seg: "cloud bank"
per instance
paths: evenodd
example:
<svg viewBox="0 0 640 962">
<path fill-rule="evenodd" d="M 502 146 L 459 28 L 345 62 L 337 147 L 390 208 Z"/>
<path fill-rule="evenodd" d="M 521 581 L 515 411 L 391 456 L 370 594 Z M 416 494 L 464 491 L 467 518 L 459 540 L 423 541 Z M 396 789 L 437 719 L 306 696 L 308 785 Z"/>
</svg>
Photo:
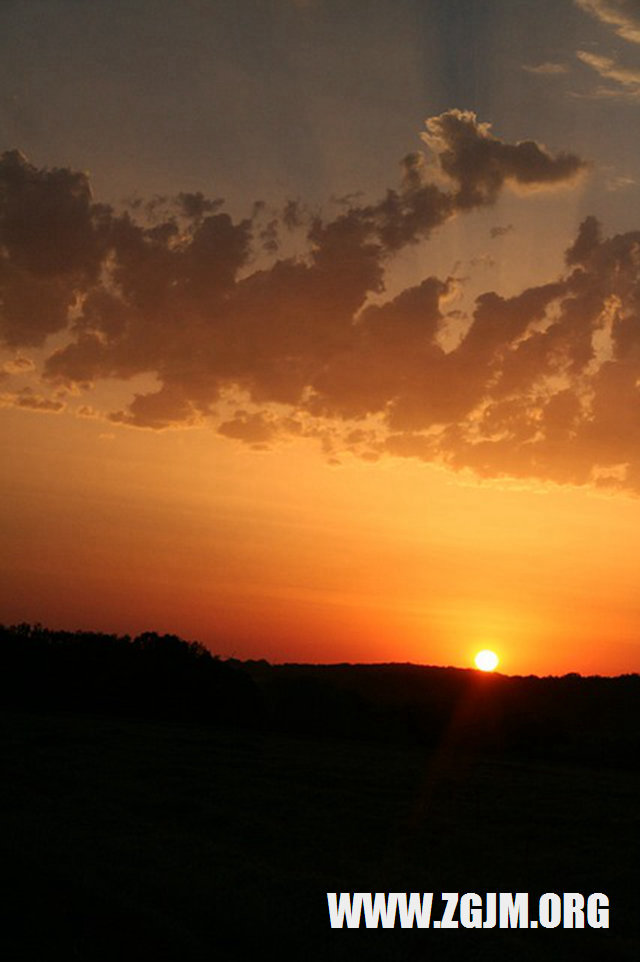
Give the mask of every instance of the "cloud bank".
<svg viewBox="0 0 640 962">
<path fill-rule="evenodd" d="M 427 120 L 424 138 L 429 154 L 411 154 L 402 161 L 402 182 L 373 204 L 347 197 L 337 217 L 310 216 L 303 205 L 290 203 L 264 226 L 264 208 L 256 204 L 252 217 L 234 222 L 217 201 L 187 193 L 149 208 L 119 212 L 93 201 L 86 176 L 70 170 L 38 170 L 16 151 L 0 158 L 0 331 L 4 344 L 16 352 L 54 342 L 44 363 L 40 381 L 54 390 L 87 390 L 98 381 L 153 375 L 159 385 L 106 416 L 113 422 L 152 430 L 211 422 L 222 436 L 265 449 L 288 437 L 315 437 L 332 460 L 346 450 L 371 461 L 388 455 L 417 458 L 490 477 L 532 478 L 640 489 L 640 316 L 640 232 L 603 238 L 597 221 L 588 217 L 567 253 L 563 275 L 506 299 L 494 290 L 482 294 L 455 348 L 446 349 L 448 327 L 461 321 L 449 307 L 457 280 L 430 276 L 385 302 L 371 304 L 370 296 L 383 294 L 385 268 L 395 254 L 466 211 L 493 205 L 504 190 L 539 190 L 571 186 L 586 166 L 573 154 L 552 155 L 535 141 L 506 144 L 470 112 L 452 110 Z M 6 394 L 4 402 L 53 412 L 65 406 L 25 390 Z M 297 256 L 278 257 L 278 239 L 290 230 L 301 240 Z M 270 255 L 266 266 L 256 267 L 256 252 Z"/>
</svg>

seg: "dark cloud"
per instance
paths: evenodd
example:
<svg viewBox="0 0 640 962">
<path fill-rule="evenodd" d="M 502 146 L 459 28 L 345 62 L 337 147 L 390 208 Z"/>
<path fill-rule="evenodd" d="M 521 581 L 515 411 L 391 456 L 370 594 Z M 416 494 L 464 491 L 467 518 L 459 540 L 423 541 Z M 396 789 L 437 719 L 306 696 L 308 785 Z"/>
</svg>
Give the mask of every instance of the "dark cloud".
<svg viewBox="0 0 640 962">
<path fill-rule="evenodd" d="M 87 175 L 62 169 L 38 170 L 18 151 L 8 151 L 0 157 L 0 337 L 9 346 L 40 345 L 50 335 L 67 327 L 69 311 L 78 294 L 97 281 L 106 250 L 105 239 L 104 208 L 92 204 Z"/>
<path fill-rule="evenodd" d="M 261 243 L 262 249 L 269 254 L 273 254 L 277 253 L 279 246 L 278 219 L 272 219 L 258 232 L 258 236 Z"/>
<path fill-rule="evenodd" d="M 200 220 L 206 215 L 216 212 L 225 202 L 221 199 L 211 200 L 206 198 L 201 192 L 189 193 L 181 192 L 177 198 L 177 205 L 180 213 L 187 218 L 193 220 Z"/>
<path fill-rule="evenodd" d="M 86 352 L 90 363 L 82 381 L 113 372 L 120 366 L 109 342 L 103 351 L 95 344 L 113 341 L 113 331 L 104 331 L 96 307 L 100 298 L 113 319 L 115 301 L 120 301 L 119 315 L 127 317 L 131 340 L 126 352 L 138 357 L 137 333 L 144 337 L 144 349 L 153 352 L 148 326 L 167 344 L 177 324 L 182 331 L 197 315 L 212 329 L 220 317 L 221 303 L 234 286 L 238 271 L 249 263 L 251 242 L 274 255 L 278 247 L 279 218 L 272 218 L 252 233 L 252 220 L 235 223 L 219 209 L 221 201 L 207 199 L 200 193 L 181 193 L 173 200 L 164 196 L 130 202 L 130 213 L 120 214 L 92 201 L 87 175 L 65 169 L 39 170 L 15 150 L 0 157 L 0 289 L 1 293 L 0 338 L 10 346 L 38 345 L 67 326 L 72 313 L 88 301 L 90 305 L 75 323 L 79 341 L 69 356 L 69 376 L 77 379 L 79 360 Z M 505 183 L 543 187 L 570 182 L 585 165 L 573 155 L 552 156 L 533 141 L 510 145 L 499 140 L 469 112 L 453 110 L 428 120 L 426 137 L 436 166 L 450 187 L 442 187 L 429 179 L 423 154 L 409 154 L 403 159 L 401 183 L 375 204 L 362 204 L 356 194 L 344 199 L 344 208 L 335 220 L 310 219 L 307 209 L 298 202 L 288 202 L 281 219 L 286 228 L 308 225 L 311 259 L 318 272 L 342 270 L 336 260 L 347 258 L 351 290 L 343 309 L 355 310 L 370 292 L 380 289 L 384 262 L 396 251 L 423 238 L 461 210 L 493 204 Z M 65 355 L 52 362 L 51 373 L 63 374 Z M 103 354 L 106 368 L 95 361 Z M 123 363 L 127 376 L 131 361 Z"/>
<path fill-rule="evenodd" d="M 0 164 L 2 331 L 8 345 L 42 344 L 48 334 L 66 332 L 50 351 L 42 374 L 48 384 L 83 387 L 100 380 L 152 375 L 157 385 L 108 417 L 113 423 L 156 429 L 213 422 L 221 435 L 261 448 L 286 436 L 313 436 L 333 462 L 346 450 L 372 462 L 386 454 L 438 462 L 489 477 L 506 476 L 640 488 L 640 404 L 640 233 L 605 238 L 596 220 L 588 217 L 568 251 L 563 275 L 507 298 L 492 290 L 479 296 L 467 321 L 449 308 L 457 279 L 429 277 L 383 302 L 385 269 L 394 254 L 467 209 L 491 205 L 509 184 L 524 189 L 571 185 L 585 164 L 570 153 L 553 156 L 532 141 L 506 145 L 469 112 L 450 111 L 426 122 L 432 163 L 413 153 L 402 161 L 400 184 L 373 204 L 353 195 L 328 220 L 295 203 L 276 219 L 262 205 L 249 219 L 237 221 L 200 194 L 183 195 L 138 218 L 93 203 L 85 176 L 68 171 L 37 171 L 20 154 L 5 155 Z M 255 260 L 262 248 L 276 242 L 281 226 L 295 228 L 306 244 L 297 256 Z M 21 392 L 4 402 L 59 411 L 63 402 Z"/>
<path fill-rule="evenodd" d="M 302 226 L 307 218 L 306 208 L 297 200 L 289 200 L 285 205 L 282 214 L 282 222 L 287 229 L 293 230 Z"/>
<path fill-rule="evenodd" d="M 640 461 L 637 456 L 640 435 L 640 310 L 640 233 L 634 232 L 603 240 L 597 222 L 591 217 L 582 225 L 577 239 L 567 253 L 568 274 L 556 284 L 530 291 L 530 298 L 537 299 L 536 317 L 530 314 L 525 330 L 509 344 L 502 335 L 491 353 L 496 379 L 485 385 L 476 408 L 443 429 L 437 454 L 455 468 L 468 467 L 483 475 L 533 477 L 573 483 L 593 482 L 640 490 Z"/>
<path fill-rule="evenodd" d="M 158 391 L 146 394 L 136 393 L 127 411 L 112 412 L 108 417 L 111 422 L 142 428 L 160 429 L 173 426 L 190 426 L 196 424 L 200 419 L 197 406 L 178 385 L 163 385 Z"/>
<path fill-rule="evenodd" d="M 232 419 L 221 423 L 218 428 L 218 433 L 230 438 L 236 439 L 252 445 L 264 445 L 273 440 L 277 433 L 277 427 L 273 419 L 261 412 L 255 412 L 251 413 L 243 410 L 238 410 Z"/>
<path fill-rule="evenodd" d="M 6 407 L 14 407 L 48 413 L 57 413 L 61 411 L 65 408 L 65 404 L 61 401 L 49 398 L 35 392 L 30 388 L 25 388 L 20 391 L 5 394 L 0 396 L 0 403 Z"/>
<path fill-rule="evenodd" d="M 508 224 L 503 226 L 497 225 L 491 228 L 489 232 L 490 238 L 493 239 L 503 236 L 509 233 L 514 230 L 514 226 L 512 224 Z"/>
<path fill-rule="evenodd" d="M 585 163 L 574 154 L 561 153 L 554 157 L 545 148 L 533 141 L 522 141 L 515 144 L 505 143 L 491 134 L 491 124 L 478 122 L 475 114 L 469 111 L 452 110 L 426 121 L 427 132 L 421 136 L 437 156 L 440 169 L 459 187 L 453 198 L 456 209 L 467 209 L 494 203 L 506 181 L 525 189 L 533 189 L 567 183 L 585 170 Z"/>
</svg>

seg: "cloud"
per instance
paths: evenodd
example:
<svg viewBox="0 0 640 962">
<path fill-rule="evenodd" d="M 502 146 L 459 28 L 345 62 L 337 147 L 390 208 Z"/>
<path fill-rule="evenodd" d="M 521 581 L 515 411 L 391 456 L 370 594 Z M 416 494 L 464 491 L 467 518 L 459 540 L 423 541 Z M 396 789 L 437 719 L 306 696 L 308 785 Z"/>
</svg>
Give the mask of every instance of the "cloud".
<svg viewBox="0 0 640 962">
<path fill-rule="evenodd" d="M 469 262 L 470 266 L 475 268 L 480 267 L 487 269 L 497 266 L 497 261 L 488 254 L 483 254 L 471 258 Z"/>
<path fill-rule="evenodd" d="M 221 199 L 212 200 L 205 198 L 201 192 L 193 192 L 189 193 L 181 192 L 176 199 L 176 204 L 180 212 L 188 219 L 196 221 L 200 221 L 205 215 L 216 212 L 225 202 Z"/>
<path fill-rule="evenodd" d="M 136 393 L 127 411 L 117 411 L 108 415 L 108 419 L 114 423 L 144 428 L 159 429 L 179 425 L 184 427 L 196 425 L 201 419 L 196 405 L 177 384 L 165 385 L 156 392 L 145 394 Z"/>
<path fill-rule="evenodd" d="M 640 84 L 640 70 L 622 67 L 616 64 L 613 59 L 583 51 L 578 51 L 577 56 L 580 60 L 594 69 L 602 76 L 608 79 L 612 79 L 621 85 L 636 89 Z"/>
<path fill-rule="evenodd" d="M 65 409 L 65 404 L 60 401 L 45 397 L 35 392 L 29 388 L 24 388 L 23 390 L 16 392 L 0 395 L 0 404 L 4 407 L 16 407 L 35 411 L 43 413 L 58 413 Z"/>
<path fill-rule="evenodd" d="M 78 291 L 97 281 L 105 251 L 105 234 L 101 220 L 102 208 L 92 204 L 88 180 L 85 174 L 63 169 L 38 170 L 18 151 L 9 151 L 0 156 L 0 236 L 3 256 L 0 260 L 0 289 L 2 300 L 0 315 L 0 336 L 8 346 L 38 346 L 49 336 L 65 328 Z"/>
<path fill-rule="evenodd" d="M 86 386 L 102 378 L 129 378 L 142 373 L 156 374 L 164 388 L 160 393 L 136 397 L 128 410 L 112 414 L 118 421 L 147 427 L 198 422 L 227 384 L 244 385 L 256 396 L 291 404 L 302 395 L 327 353 L 352 337 L 352 320 L 371 294 L 382 292 L 385 266 L 399 250 L 429 236 L 432 231 L 466 210 L 494 204 L 503 188 L 530 189 L 571 185 L 586 165 L 570 153 L 554 156 L 533 141 L 505 144 L 469 111 L 452 110 L 427 120 L 425 138 L 431 157 L 415 152 L 402 159 L 400 184 L 367 205 L 357 192 L 344 199 L 337 217 L 312 216 L 304 203 L 288 202 L 281 216 L 264 219 L 264 205 L 255 205 L 253 217 L 235 223 L 220 207 L 221 202 L 193 192 L 132 202 L 124 213 L 93 201 L 87 175 L 66 169 L 38 169 L 16 150 L 0 157 L 0 232 L 3 254 L 0 264 L 0 337 L 10 347 L 40 346 L 52 335 L 70 331 L 72 337 L 50 354 L 44 370 L 50 382 Z M 306 233 L 306 249 L 299 257 L 277 260 L 267 269 L 248 274 L 256 252 L 276 257 L 281 227 Z"/>
<path fill-rule="evenodd" d="M 438 447 L 438 456 L 455 468 L 468 467 L 484 476 L 502 475 L 551 479 L 562 482 L 589 483 L 598 477 L 598 483 L 640 490 L 640 460 L 633 451 L 640 440 L 639 392 L 640 372 L 640 323 L 637 306 L 640 289 L 640 232 L 633 232 L 603 240 L 596 220 L 587 218 L 567 255 L 568 274 L 553 286 L 530 292 L 537 304 L 538 320 L 528 323 L 524 335 L 505 343 L 505 338 L 490 351 L 495 378 L 485 386 L 475 409 L 445 426 Z M 625 464 L 624 480 L 618 466 Z"/>
<path fill-rule="evenodd" d="M 611 58 L 579 50 L 576 55 L 581 61 L 594 70 L 604 79 L 613 81 L 618 86 L 614 87 L 598 87 L 592 96 L 601 99 L 620 99 L 636 101 L 640 99 L 640 70 L 621 66 Z"/>
<path fill-rule="evenodd" d="M 94 419 L 98 419 L 102 417 L 99 411 L 90 405 L 80 405 L 76 410 L 76 416 L 81 418 Z"/>
<path fill-rule="evenodd" d="M 270 446 L 283 436 L 318 436 L 332 461 L 345 450 L 370 461 L 388 455 L 444 464 L 456 470 L 469 469 L 481 477 L 531 478 L 640 491 L 640 312 L 640 231 L 605 238 L 595 218 L 586 218 L 566 256 L 564 276 L 506 298 L 491 290 L 478 298 L 469 325 L 456 348 L 447 352 L 440 346 L 440 336 L 447 323 L 447 305 L 453 281 L 431 277 L 382 304 L 367 306 L 347 323 L 336 323 L 332 311 L 313 313 L 314 299 L 306 303 L 312 314 L 296 314 L 317 281 L 313 266 L 291 265 L 253 277 L 242 284 L 247 301 L 228 329 L 243 329 L 257 304 L 262 304 L 261 327 L 270 327 L 273 340 L 255 338 L 237 379 L 249 396 L 248 404 L 218 426 L 222 435 L 258 447 Z M 228 344 L 234 363 L 240 365 L 239 344 Z M 284 403 L 288 417 L 278 415 Z"/>
<path fill-rule="evenodd" d="M 571 183 L 587 166 L 574 154 L 562 153 L 554 157 L 544 147 L 533 141 L 521 141 L 515 144 L 508 144 L 493 136 L 490 123 L 478 123 L 476 115 L 469 111 L 452 110 L 426 121 L 427 132 L 421 136 L 437 156 L 440 169 L 459 186 L 454 198 L 457 209 L 467 209 L 494 203 L 505 182 L 523 189 L 536 189 Z"/>
<path fill-rule="evenodd" d="M 334 462 L 346 453 L 371 461 L 387 456 L 417 458 L 493 478 L 507 476 L 640 489 L 640 241 L 638 231 L 606 238 L 595 218 L 586 218 L 568 251 L 562 275 L 508 297 L 490 289 L 479 296 L 467 320 L 450 306 L 459 282 L 453 277 L 425 276 L 421 282 L 384 299 L 385 269 L 396 253 L 467 210 L 491 206 L 508 187 L 530 190 L 572 185 L 585 163 L 571 154 L 554 155 L 534 141 L 506 144 L 470 112 L 453 110 L 427 120 L 426 139 L 431 157 L 411 153 L 401 164 L 401 182 L 374 203 L 354 194 L 328 219 L 298 204 L 287 214 L 302 244 L 297 256 L 255 255 L 265 242 L 263 207 L 250 219 L 235 221 L 215 203 L 195 194 L 155 207 L 152 219 L 144 211 L 120 213 L 93 202 L 84 175 L 36 170 L 23 158 L 12 154 L 4 168 L 7 186 L 0 195 L 2 225 L 9 224 L 1 268 L 20 308 L 2 328 L 7 343 L 23 343 L 57 333 L 42 371 L 45 384 L 88 388 L 95 382 L 152 375 L 157 385 L 106 416 L 114 424 L 154 430 L 210 424 L 229 440 L 264 449 L 290 437 L 314 437 Z M 28 313 L 31 283 L 40 280 L 63 292 L 66 308 L 54 325 Z M 3 402 L 44 410 L 61 410 L 63 402 L 21 391 Z M 58 250 L 40 236 L 49 209 L 57 229 Z"/>
<path fill-rule="evenodd" d="M 555 76 L 567 74 L 569 71 L 569 67 L 565 64 L 550 62 L 544 62 L 537 65 L 522 65 L 523 70 L 530 73 L 543 76 Z"/>
<path fill-rule="evenodd" d="M 18 355 L 14 358 L 6 361 L 2 366 L 2 371 L 7 374 L 14 375 L 18 375 L 27 374 L 35 371 L 36 367 L 35 363 L 29 358 L 23 355 Z"/>
<path fill-rule="evenodd" d="M 495 239 L 503 236 L 515 230 L 513 224 L 509 224 L 503 226 L 499 225 L 495 226 L 490 229 L 489 234 L 491 239 Z"/>
<path fill-rule="evenodd" d="M 624 175 L 613 175 L 608 177 L 605 182 L 605 189 L 609 192 L 615 192 L 636 186 L 637 182 L 634 178 Z"/>
<path fill-rule="evenodd" d="M 636 0 L 574 0 L 575 5 L 608 26 L 612 27 L 617 35 L 628 41 L 635 43 L 640 43 L 640 11 Z"/>
<path fill-rule="evenodd" d="M 278 420 L 264 411 L 250 412 L 243 410 L 237 410 L 231 420 L 222 422 L 218 427 L 218 433 L 224 436 L 241 441 L 254 447 L 261 448 L 269 445 L 280 433 Z"/>
</svg>

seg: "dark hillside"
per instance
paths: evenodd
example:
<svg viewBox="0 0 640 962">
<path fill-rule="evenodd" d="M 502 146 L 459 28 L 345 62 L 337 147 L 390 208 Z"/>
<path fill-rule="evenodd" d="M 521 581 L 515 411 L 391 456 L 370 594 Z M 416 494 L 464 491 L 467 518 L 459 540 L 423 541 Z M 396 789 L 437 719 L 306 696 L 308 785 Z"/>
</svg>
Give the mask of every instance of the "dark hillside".
<svg viewBox="0 0 640 962">
<path fill-rule="evenodd" d="M 0 785 L 0 855 L 3 867 L 0 931 L 1 956 L 15 962 L 69 960 L 249 960 L 269 953 L 285 960 L 509 960 L 636 960 L 640 946 L 637 921 L 639 678 L 517 678 L 411 665 L 271 666 L 264 662 L 221 662 L 195 643 L 149 633 L 135 639 L 23 627 L 0 632 L 0 675 L 3 775 Z M 529 892 L 533 904 L 543 892 L 605 892 L 611 900 L 611 928 L 580 930 L 336 931 L 329 929 L 326 892 L 424 892 L 445 892 Z"/>
</svg>

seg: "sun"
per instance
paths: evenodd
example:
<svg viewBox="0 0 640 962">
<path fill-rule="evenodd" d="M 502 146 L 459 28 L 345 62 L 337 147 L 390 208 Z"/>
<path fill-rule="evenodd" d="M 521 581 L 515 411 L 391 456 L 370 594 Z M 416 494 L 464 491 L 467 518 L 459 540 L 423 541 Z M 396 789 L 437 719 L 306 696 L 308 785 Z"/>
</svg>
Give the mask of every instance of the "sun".
<svg viewBox="0 0 640 962">
<path fill-rule="evenodd" d="M 476 667 L 482 671 L 491 672 L 495 670 L 499 663 L 499 659 L 497 655 L 493 650 L 485 649 L 477 653 L 474 660 Z"/>
</svg>

